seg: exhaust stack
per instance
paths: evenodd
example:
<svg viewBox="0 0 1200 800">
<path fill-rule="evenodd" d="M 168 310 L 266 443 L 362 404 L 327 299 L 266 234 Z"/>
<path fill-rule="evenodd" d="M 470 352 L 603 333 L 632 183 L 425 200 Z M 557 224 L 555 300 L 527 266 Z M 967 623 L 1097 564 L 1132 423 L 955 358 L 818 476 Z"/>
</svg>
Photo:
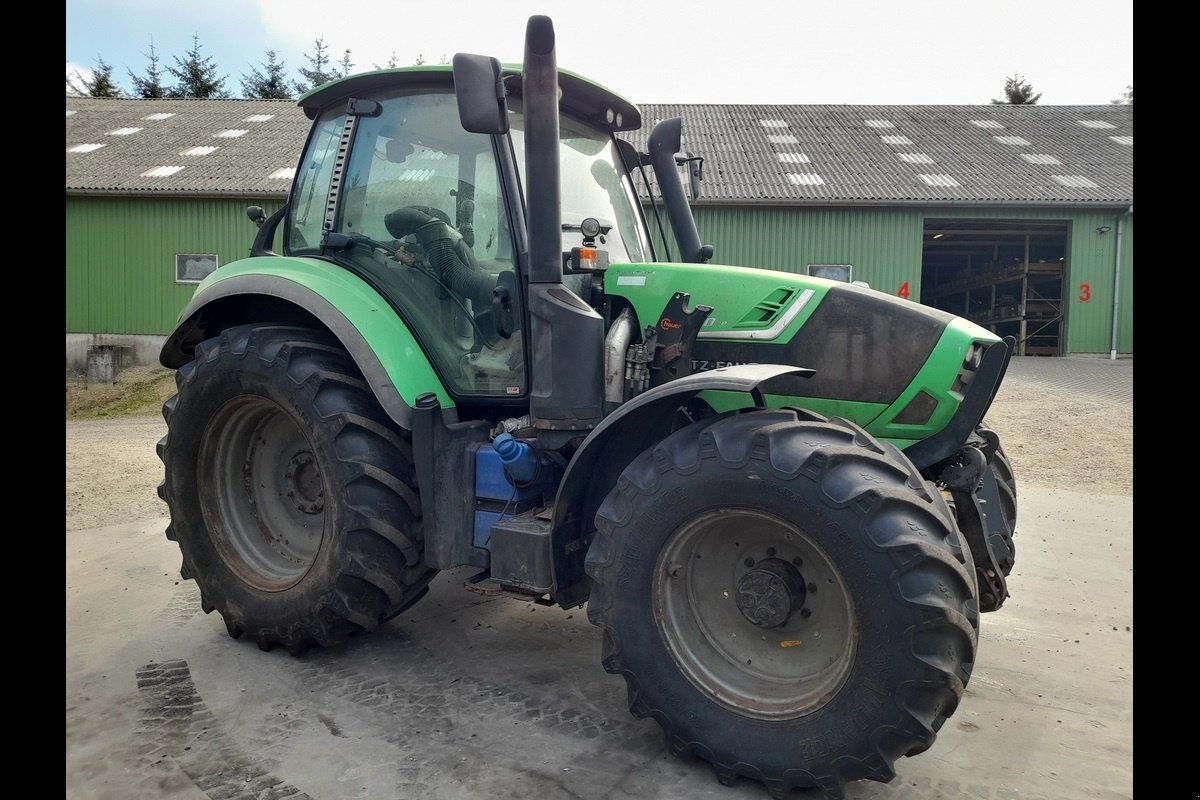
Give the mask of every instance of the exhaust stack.
<svg viewBox="0 0 1200 800">
<path fill-rule="evenodd" d="M 676 168 L 675 155 L 681 148 L 681 136 L 682 120 L 677 117 L 659 122 L 651 132 L 648 142 L 649 153 L 656 178 L 666 206 L 669 220 L 677 241 L 681 262 L 694 263 L 705 263 L 712 255 L 712 248 L 701 243 L 698 231 Z"/>
<path fill-rule="evenodd" d="M 534 284 L 562 283 L 560 173 L 558 153 L 559 127 L 558 104 L 558 80 L 555 49 L 555 35 L 550 17 L 533 15 L 528 21 L 524 54 L 523 81 L 526 151 L 526 183 L 528 188 L 530 248 L 530 282 Z"/>
<path fill-rule="evenodd" d="M 604 321 L 598 313 L 563 284 L 559 146 L 559 92 L 553 24 L 548 16 L 531 16 L 527 24 L 522 89 L 525 124 L 525 149 L 529 242 L 529 290 L 530 416 L 540 438 L 554 445 L 553 432 L 562 432 L 564 439 L 593 428 L 603 419 L 603 393 Z"/>
</svg>

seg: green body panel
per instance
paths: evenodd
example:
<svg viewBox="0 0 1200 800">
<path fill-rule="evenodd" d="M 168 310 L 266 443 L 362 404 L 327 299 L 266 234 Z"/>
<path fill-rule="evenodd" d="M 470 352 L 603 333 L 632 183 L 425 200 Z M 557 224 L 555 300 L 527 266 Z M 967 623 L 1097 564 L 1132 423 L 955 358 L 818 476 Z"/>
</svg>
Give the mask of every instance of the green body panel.
<svg viewBox="0 0 1200 800">
<path fill-rule="evenodd" d="M 961 401 L 961 395 L 953 390 L 953 382 L 971 344 L 980 340 L 991 341 L 995 338 L 967 320 L 956 320 L 947 327 L 929 359 L 897 400 L 889 405 L 799 396 L 764 394 L 769 407 L 799 406 L 826 416 L 847 418 L 862 426 L 874 436 L 892 443 L 901 449 L 942 429 L 949 422 Z M 897 423 L 893 420 L 923 390 L 938 402 L 926 423 L 919 425 Z M 720 392 L 706 392 L 701 396 L 718 412 L 746 407 L 746 396 L 738 393 Z"/>
<path fill-rule="evenodd" d="M 879 404 L 832 400 L 824 398 L 799 398 L 792 396 L 764 393 L 764 399 L 768 407 L 774 408 L 793 407 L 799 405 L 808 410 L 830 417 L 840 417 L 852 420 L 862 425 L 878 416 L 887 406 Z M 721 412 L 749 407 L 749 397 L 744 393 L 720 391 L 706 391 L 699 396 L 716 411 Z"/>
<path fill-rule="evenodd" d="M 373 288 L 347 270 L 316 259 L 296 257 L 264 256 L 244 259 L 218 269 L 196 288 L 196 298 L 202 298 L 205 291 L 228 279 L 240 276 L 255 275 L 288 280 L 308 289 L 332 304 L 365 339 L 386 372 L 395 390 L 409 406 L 414 405 L 416 397 L 426 392 L 435 392 L 443 407 L 454 407 L 454 402 L 432 367 L 414 336 L 400 316 Z"/>
<path fill-rule="evenodd" d="M 747 322 L 757 304 L 777 289 L 785 287 L 813 290 L 814 294 L 799 313 L 777 337 L 775 341 L 787 341 L 802 327 L 833 282 L 818 278 L 786 274 L 772 270 L 711 264 L 654 263 L 650 264 L 612 264 L 605 275 L 605 295 L 623 297 L 633 306 L 642 327 L 656 324 L 660 314 L 674 293 L 682 291 L 690 294 L 689 309 L 704 304 L 714 308 L 700 335 L 717 332 L 765 330 L 771 326 L 771 320 L 759 323 Z"/>
<path fill-rule="evenodd" d="M 753 332 L 762 333 L 773 327 L 779 330 L 763 343 L 782 344 L 800 335 L 822 336 L 822 331 L 805 332 L 803 328 L 835 282 L 807 276 L 732 266 L 663 263 L 659 264 L 613 264 L 604 278 L 606 295 L 625 298 L 635 310 L 640 326 L 656 325 L 661 311 L 676 291 L 685 290 L 690 294 L 689 306 L 706 305 L 715 307 L 699 336 L 723 332 L 745 332 L 748 341 Z M 954 318 L 945 326 L 931 353 L 901 393 L 888 404 L 817 397 L 766 395 L 770 406 L 800 406 L 823 415 L 843 417 L 863 426 L 872 434 L 903 447 L 943 429 L 952 418 L 963 397 L 952 389 L 973 342 L 998 342 L 998 337 L 966 319 Z M 919 424 L 896 423 L 895 419 L 921 391 L 929 395 L 936 403 L 927 420 Z M 719 412 L 745 406 L 747 397 L 736 393 L 707 392 L 702 397 Z M 762 300 L 787 287 L 796 290 L 774 311 Z M 780 324 L 797 303 L 805 304 L 785 326 Z M 805 300 L 804 290 L 812 290 L 812 296 Z M 771 353 L 762 360 L 769 363 Z M 772 314 L 761 322 L 758 318 Z"/>
</svg>

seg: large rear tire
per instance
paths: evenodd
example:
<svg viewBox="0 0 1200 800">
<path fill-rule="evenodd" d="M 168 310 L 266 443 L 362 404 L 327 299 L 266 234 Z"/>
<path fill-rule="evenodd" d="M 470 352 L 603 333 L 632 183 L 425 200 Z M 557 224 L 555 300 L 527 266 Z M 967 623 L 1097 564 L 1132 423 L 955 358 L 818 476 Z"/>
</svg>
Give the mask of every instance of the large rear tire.
<svg viewBox="0 0 1200 800">
<path fill-rule="evenodd" d="M 745 775 L 762 781 L 778 797 L 797 787 L 818 787 L 831 797 L 840 797 L 846 780 L 890 781 L 895 759 L 924 751 L 956 708 L 971 673 L 977 641 L 978 605 L 970 557 L 943 499 L 897 449 L 878 442 L 852 423 L 784 410 L 761 410 L 702 421 L 676 432 L 632 461 L 600 508 L 585 568 L 594 581 L 588 618 L 603 629 L 603 666 L 626 679 L 631 713 L 657 719 L 673 753 L 691 752 L 710 762 L 723 784 Z"/>
<path fill-rule="evenodd" d="M 263 650 L 280 643 L 297 656 L 314 644 L 329 646 L 376 626 L 421 598 L 436 571 L 423 567 L 417 498 L 410 441 L 389 420 L 346 352 L 333 337 L 311 329 L 279 326 L 238 326 L 198 345 L 195 358 L 176 372 L 178 393 L 163 406 L 169 433 L 157 445 L 166 473 L 158 492 L 171 511 L 166 537 L 178 542 L 183 558 L 181 575 L 198 583 L 203 611 L 219 610 L 232 637 L 251 636 Z"/>
</svg>

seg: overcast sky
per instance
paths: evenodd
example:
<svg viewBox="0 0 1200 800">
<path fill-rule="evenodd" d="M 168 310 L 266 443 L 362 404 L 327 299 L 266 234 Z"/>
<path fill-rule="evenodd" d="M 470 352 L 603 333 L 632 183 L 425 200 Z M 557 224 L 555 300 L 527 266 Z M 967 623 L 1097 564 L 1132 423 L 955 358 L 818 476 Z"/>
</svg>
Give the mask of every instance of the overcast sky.
<svg viewBox="0 0 1200 800">
<path fill-rule="evenodd" d="M 1042 96 L 1041 105 L 1107 105 L 1132 83 L 1133 0 L 791 0 L 691 0 L 603 0 L 599 2 L 496 0 L 66 0 L 66 69 L 90 70 L 102 57 L 125 92 L 131 89 L 128 71 L 144 75 L 152 41 L 164 70 L 192 48 L 194 34 L 233 96 L 242 96 L 241 78 L 267 60 L 266 51 L 274 49 L 293 79 L 315 51 L 315 39 L 323 37 L 335 62 L 349 48 L 354 73 L 385 64 L 394 53 L 401 66 L 422 57 L 435 64 L 459 51 L 492 55 L 504 62 L 521 62 L 525 24 L 531 14 L 548 14 L 556 25 L 558 66 L 586 75 L 636 103 L 983 104 L 1002 98 L 1005 77 L 1020 73 Z"/>
</svg>

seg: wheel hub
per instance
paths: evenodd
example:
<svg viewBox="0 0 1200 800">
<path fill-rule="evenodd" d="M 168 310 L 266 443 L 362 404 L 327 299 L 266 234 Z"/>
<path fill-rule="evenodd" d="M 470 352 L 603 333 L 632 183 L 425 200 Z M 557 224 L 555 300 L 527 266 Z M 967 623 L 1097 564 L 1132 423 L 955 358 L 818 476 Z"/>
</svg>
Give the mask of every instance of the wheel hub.
<svg viewBox="0 0 1200 800">
<path fill-rule="evenodd" d="M 774 720 L 799 718 L 825 707 L 837 693 L 854 665 L 857 640 L 851 597 L 836 565 L 805 529 L 778 515 L 754 509 L 721 507 L 700 512 L 678 527 L 661 551 L 656 564 L 653 591 L 654 617 L 672 658 L 692 683 L 717 703 L 743 716 Z"/>
<path fill-rule="evenodd" d="M 298 583 L 314 564 L 323 542 L 329 512 L 325 503 L 325 481 L 317 455 L 303 430 L 283 408 L 270 399 L 246 395 L 227 401 L 211 418 L 203 435 L 198 462 L 208 467 L 199 471 L 198 488 L 208 530 L 223 561 L 247 584 L 265 592 L 283 591 Z"/>
<path fill-rule="evenodd" d="M 297 509 L 306 514 L 319 514 L 324 506 L 322 482 L 312 452 L 302 451 L 293 455 L 288 464 L 285 474 L 287 489 L 287 496 L 295 505 Z"/>
<path fill-rule="evenodd" d="M 762 628 L 776 628 L 785 625 L 793 612 L 803 607 L 807 594 L 804 578 L 793 564 L 777 558 L 769 558 L 757 562 L 742 576 L 737 585 L 736 605 L 741 614 L 752 623 Z"/>
</svg>

